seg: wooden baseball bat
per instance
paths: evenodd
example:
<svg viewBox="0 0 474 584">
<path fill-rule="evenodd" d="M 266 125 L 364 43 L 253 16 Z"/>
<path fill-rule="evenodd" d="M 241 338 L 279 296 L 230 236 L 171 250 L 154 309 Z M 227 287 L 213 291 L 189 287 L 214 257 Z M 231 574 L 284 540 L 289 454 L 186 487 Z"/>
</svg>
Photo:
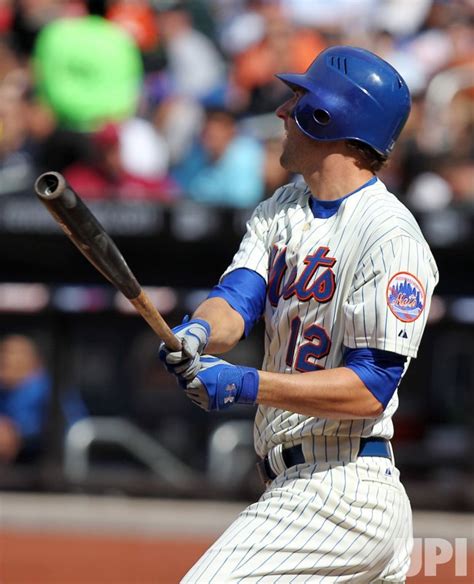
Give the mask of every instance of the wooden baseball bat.
<svg viewBox="0 0 474 584">
<path fill-rule="evenodd" d="M 157 309 L 143 290 L 116 245 L 96 218 L 60 173 L 51 171 L 45 173 L 38 177 L 35 183 L 35 190 L 38 197 L 68 237 L 87 259 L 100 272 L 126 297 L 159 337 L 163 340 L 168 348 L 174 351 L 181 350 L 181 344 L 179 340 L 170 329 Z"/>
</svg>

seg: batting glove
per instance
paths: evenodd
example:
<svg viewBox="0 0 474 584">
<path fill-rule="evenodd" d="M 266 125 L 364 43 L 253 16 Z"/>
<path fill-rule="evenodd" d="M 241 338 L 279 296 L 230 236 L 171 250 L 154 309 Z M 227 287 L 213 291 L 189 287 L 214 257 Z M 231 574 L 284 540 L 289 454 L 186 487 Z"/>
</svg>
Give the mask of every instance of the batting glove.
<svg viewBox="0 0 474 584">
<path fill-rule="evenodd" d="M 205 321 L 200 319 L 195 319 L 189 320 L 189 316 L 185 316 L 182 324 L 172 329 L 177 338 L 182 341 L 182 349 L 179 351 L 170 351 L 162 342 L 160 346 L 159 357 L 164 363 L 169 372 L 185 380 L 192 379 L 196 375 L 200 368 L 199 359 L 208 343 L 211 332 L 210 324 Z"/>
<path fill-rule="evenodd" d="M 259 378 L 258 371 L 253 368 L 233 365 L 219 358 L 204 354 L 200 359 L 200 368 L 195 378 L 187 383 L 185 392 L 192 401 L 206 411 L 221 410 L 229 407 L 235 403 L 244 404 L 255 404 L 259 386 Z"/>
</svg>

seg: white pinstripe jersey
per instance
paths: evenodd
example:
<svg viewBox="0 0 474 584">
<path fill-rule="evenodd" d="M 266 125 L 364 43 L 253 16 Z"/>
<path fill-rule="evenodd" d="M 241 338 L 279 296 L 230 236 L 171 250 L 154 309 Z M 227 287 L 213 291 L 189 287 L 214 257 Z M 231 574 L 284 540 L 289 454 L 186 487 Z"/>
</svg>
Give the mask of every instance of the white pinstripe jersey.
<svg viewBox="0 0 474 584">
<path fill-rule="evenodd" d="M 343 365 L 343 347 L 381 349 L 407 356 L 407 367 L 411 357 L 415 357 L 426 322 L 433 290 L 438 280 L 437 266 L 417 223 L 408 209 L 379 180 L 343 200 L 337 212 L 329 218 L 315 218 L 309 204 L 311 193 L 305 183 L 285 185 L 257 207 L 247 225 L 247 230 L 239 249 L 225 274 L 238 268 L 246 268 L 258 272 L 268 284 L 265 310 L 265 355 L 262 369 L 275 372 L 294 373 L 322 368 L 333 368 Z M 290 446 L 307 438 L 315 442 L 327 436 L 350 437 L 380 436 L 389 439 L 393 433 L 392 417 L 398 406 L 398 397 L 396 391 L 384 412 L 376 419 L 354 420 L 331 420 L 297 414 L 266 406 L 259 406 L 255 423 L 255 444 L 258 455 L 265 456 L 273 447 L 283 444 Z"/>
</svg>

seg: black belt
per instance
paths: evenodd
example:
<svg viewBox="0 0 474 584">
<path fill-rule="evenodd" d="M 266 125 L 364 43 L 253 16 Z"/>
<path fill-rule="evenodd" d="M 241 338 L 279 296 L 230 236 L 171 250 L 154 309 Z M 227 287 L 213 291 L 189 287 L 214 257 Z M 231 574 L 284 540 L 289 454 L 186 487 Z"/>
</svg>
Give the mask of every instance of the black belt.
<svg viewBox="0 0 474 584">
<path fill-rule="evenodd" d="M 390 442 L 382 438 L 361 438 L 358 457 L 365 457 L 369 456 L 374 457 L 392 458 Z M 306 462 L 303 454 L 302 445 L 298 445 L 282 450 L 282 456 L 286 469 Z M 256 464 L 260 475 L 264 483 L 274 479 L 278 476 L 273 470 L 270 464 L 268 456 L 266 456 Z"/>
</svg>

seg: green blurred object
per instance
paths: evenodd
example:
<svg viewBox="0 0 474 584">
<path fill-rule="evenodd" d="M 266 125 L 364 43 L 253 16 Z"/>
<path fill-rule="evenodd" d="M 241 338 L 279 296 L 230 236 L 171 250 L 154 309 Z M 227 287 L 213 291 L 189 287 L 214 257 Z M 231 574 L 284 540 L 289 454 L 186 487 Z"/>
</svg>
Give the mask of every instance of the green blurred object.
<svg viewBox="0 0 474 584">
<path fill-rule="evenodd" d="M 138 49 L 131 38 L 116 25 L 98 16 L 86 16 L 78 18 L 57 20 L 49 24 L 43 29 L 38 37 L 34 52 L 34 63 L 37 88 L 40 96 L 53 108 L 61 124 L 75 130 L 92 131 L 105 121 L 125 119 L 135 112 L 142 87 L 143 73 L 142 60 Z"/>
</svg>

